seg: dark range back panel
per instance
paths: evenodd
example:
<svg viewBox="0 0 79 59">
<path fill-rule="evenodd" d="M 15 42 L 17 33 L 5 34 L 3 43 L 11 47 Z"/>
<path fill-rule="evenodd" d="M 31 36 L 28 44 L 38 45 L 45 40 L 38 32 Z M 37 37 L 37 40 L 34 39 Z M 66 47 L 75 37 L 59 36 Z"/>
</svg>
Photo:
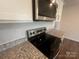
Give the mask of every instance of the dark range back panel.
<svg viewBox="0 0 79 59">
<path fill-rule="evenodd" d="M 38 10 L 39 8 L 38 12 L 39 16 L 44 16 L 52 18 L 55 18 L 56 16 L 56 6 L 54 5 L 50 7 L 50 5 L 51 1 L 49 0 L 38 0 Z"/>
</svg>

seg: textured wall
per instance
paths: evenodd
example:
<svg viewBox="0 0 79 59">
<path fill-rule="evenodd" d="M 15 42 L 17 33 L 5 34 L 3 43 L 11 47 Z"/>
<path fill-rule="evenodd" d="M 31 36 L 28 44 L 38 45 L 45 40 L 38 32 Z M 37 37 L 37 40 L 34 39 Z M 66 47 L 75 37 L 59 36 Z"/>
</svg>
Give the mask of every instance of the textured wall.
<svg viewBox="0 0 79 59">
<path fill-rule="evenodd" d="M 15 23 L 11 24 L 7 24 L 3 23 L 5 24 L 0 24 L 0 45 L 3 44 L 7 43 L 11 41 L 12 41 L 23 38 L 26 36 L 26 30 L 36 28 L 43 27 L 47 27 L 47 29 L 53 28 L 54 26 L 54 22 L 34 22 L 30 23 L 23 23 L 13 24 Z"/>
</svg>

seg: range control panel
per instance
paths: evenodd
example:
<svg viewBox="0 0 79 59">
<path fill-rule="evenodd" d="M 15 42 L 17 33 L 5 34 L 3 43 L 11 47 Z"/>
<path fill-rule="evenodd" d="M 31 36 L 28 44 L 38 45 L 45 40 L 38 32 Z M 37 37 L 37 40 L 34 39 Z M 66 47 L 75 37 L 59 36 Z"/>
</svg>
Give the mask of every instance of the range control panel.
<svg viewBox="0 0 79 59">
<path fill-rule="evenodd" d="M 46 32 L 46 28 L 44 27 L 40 27 L 42 28 L 30 29 L 32 30 L 27 30 L 27 37 L 30 38 L 37 35 L 42 33 L 45 32 Z"/>
</svg>

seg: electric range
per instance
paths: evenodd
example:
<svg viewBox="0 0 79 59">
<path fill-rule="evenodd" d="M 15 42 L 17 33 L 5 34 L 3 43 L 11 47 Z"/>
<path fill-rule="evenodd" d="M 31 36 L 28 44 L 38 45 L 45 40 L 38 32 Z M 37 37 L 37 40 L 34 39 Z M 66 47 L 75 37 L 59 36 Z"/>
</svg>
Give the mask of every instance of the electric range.
<svg viewBox="0 0 79 59">
<path fill-rule="evenodd" d="M 54 59 L 58 53 L 60 49 L 59 48 L 61 43 L 61 39 L 57 37 L 50 35 L 46 33 L 46 28 L 44 27 L 40 27 L 42 28 L 30 29 L 32 30 L 27 30 L 27 34 L 28 40 L 29 41 L 41 52 L 50 59 Z"/>
</svg>

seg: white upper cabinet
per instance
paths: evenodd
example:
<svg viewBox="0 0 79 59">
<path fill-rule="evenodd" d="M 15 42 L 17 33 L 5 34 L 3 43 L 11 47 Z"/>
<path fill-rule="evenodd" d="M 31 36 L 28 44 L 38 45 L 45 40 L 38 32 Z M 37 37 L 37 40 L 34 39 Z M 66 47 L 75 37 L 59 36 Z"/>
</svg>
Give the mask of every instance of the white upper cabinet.
<svg viewBox="0 0 79 59">
<path fill-rule="evenodd" d="M 15 23 L 16 22 L 24 22 L 33 21 L 32 18 L 33 18 L 32 15 L 32 0 L 0 0 L 0 23 L 6 22 L 5 23 L 10 22 L 14 23 L 13 22 Z"/>
</svg>

